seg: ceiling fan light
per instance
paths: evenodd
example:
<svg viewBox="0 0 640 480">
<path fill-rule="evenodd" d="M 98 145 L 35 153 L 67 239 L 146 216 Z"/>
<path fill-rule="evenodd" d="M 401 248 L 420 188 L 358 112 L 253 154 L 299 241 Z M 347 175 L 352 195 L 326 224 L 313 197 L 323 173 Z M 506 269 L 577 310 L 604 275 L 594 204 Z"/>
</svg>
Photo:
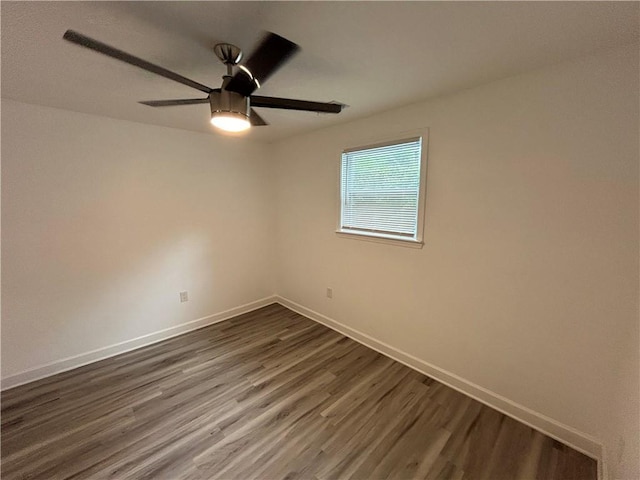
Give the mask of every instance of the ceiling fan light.
<svg viewBox="0 0 640 480">
<path fill-rule="evenodd" d="M 249 129 L 251 125 L 249 120 L 246 116 L 236 112 L 217 111 L 212 113 L 211 120 L 212 125 L 224 131 L 231 132 L 240 132 Z"/>
</svg>

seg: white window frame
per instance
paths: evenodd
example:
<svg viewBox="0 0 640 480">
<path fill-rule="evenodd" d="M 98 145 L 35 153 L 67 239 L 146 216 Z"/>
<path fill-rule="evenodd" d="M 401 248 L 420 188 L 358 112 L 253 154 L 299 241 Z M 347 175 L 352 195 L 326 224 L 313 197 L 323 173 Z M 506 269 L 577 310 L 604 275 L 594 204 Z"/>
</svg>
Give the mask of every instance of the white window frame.
<svg viewBox="0 0 640 480">
<path fill-rule="evenodd" d="M 417 132 L 411 132 L 395 136 L 381 142 L 364 144 L 354 147 L 350 146 L 342 150 L 338 165 L 338 207 L 337 226 L 336 233 L 339 237 L 376 242 L 415 248 L 422 248 L 425 218 L 426 196 L 428 137 L 428 130 L 424 129 Z M 412 237 L 388 234 L 362 230 L 353 230 L 342 227 L 342 222 L 344 199 L 342 172 L 343 154 L 349 152 L 381 147 L 414 141 L 419 138 L 421 142 L 420 182 L 419 189 L 416 236 Z"/>
</svg>

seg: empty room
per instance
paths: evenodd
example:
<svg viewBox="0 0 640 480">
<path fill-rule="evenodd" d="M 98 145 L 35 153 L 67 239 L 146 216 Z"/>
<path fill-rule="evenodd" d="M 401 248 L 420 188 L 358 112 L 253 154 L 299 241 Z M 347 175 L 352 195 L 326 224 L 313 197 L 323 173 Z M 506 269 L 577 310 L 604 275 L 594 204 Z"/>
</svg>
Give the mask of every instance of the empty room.
<svg viewBox="0 0 640 480">
<path fill-rule="evenodd" d="M 640 472 L 640 2 L 281 2 L 259 1 L 1 2 L 1 475 L 3 479 L 268 479 L 639 480 Z"/>
</svg>

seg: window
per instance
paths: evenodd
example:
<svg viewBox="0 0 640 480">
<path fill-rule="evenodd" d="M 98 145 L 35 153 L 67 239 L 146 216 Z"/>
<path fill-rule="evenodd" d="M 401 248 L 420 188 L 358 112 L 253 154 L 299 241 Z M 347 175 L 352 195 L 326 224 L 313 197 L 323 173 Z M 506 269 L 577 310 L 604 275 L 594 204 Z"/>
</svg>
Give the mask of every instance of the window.
<svg viewBox="0 0 640 480">
<path fill-rule="evenodd" d="M 340 224 L 338 232 L 386 239 L 401 240 L 417 243 L 421 242 L 422 216 L 422 208 L 424 196 L 424 171 L 425 165 L 422 149 L 422 136 L 388 143 L 345 150 L 342 155 L 341 178 L 341 207 Z"/>
</svg>

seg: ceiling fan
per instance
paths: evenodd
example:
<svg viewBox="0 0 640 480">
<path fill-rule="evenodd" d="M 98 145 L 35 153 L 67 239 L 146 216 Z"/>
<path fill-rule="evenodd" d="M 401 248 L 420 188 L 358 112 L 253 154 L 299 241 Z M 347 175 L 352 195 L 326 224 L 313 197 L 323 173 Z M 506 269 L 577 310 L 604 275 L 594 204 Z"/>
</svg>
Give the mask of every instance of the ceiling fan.
<svg viewBox="0 0 640 480">
<path fill-rule="evenodd" d="M 209 103 L 211 108 L 211 123 L 216 127 L 226 131 L 237 132 L 245 130 L 253 126 L 267 125 L 267 123 L 252 107 L 270 108 L 328 113 L 340 113 L 344 105 L 336 102 L 328 103 L 252 95 L 262 84 L 299 50 L 298 45 L 274 33 L 267 32 L 260 44 L 244 64 L 239 64 L 243 56 L 242 50 L 235 45 L 224 43 L 215 45 L 214 50 L 217 57 L 226 65 L 227 71 L 224 76 L 221 88 L 214 89 L 91 38 L 72 30 L 67 30 L 62 37 L 66 40 L 196 89 L 207 94 L 207 98 L 142 101 L 138 103 L 154 107 L 161 107 Z"/>
</svg>

